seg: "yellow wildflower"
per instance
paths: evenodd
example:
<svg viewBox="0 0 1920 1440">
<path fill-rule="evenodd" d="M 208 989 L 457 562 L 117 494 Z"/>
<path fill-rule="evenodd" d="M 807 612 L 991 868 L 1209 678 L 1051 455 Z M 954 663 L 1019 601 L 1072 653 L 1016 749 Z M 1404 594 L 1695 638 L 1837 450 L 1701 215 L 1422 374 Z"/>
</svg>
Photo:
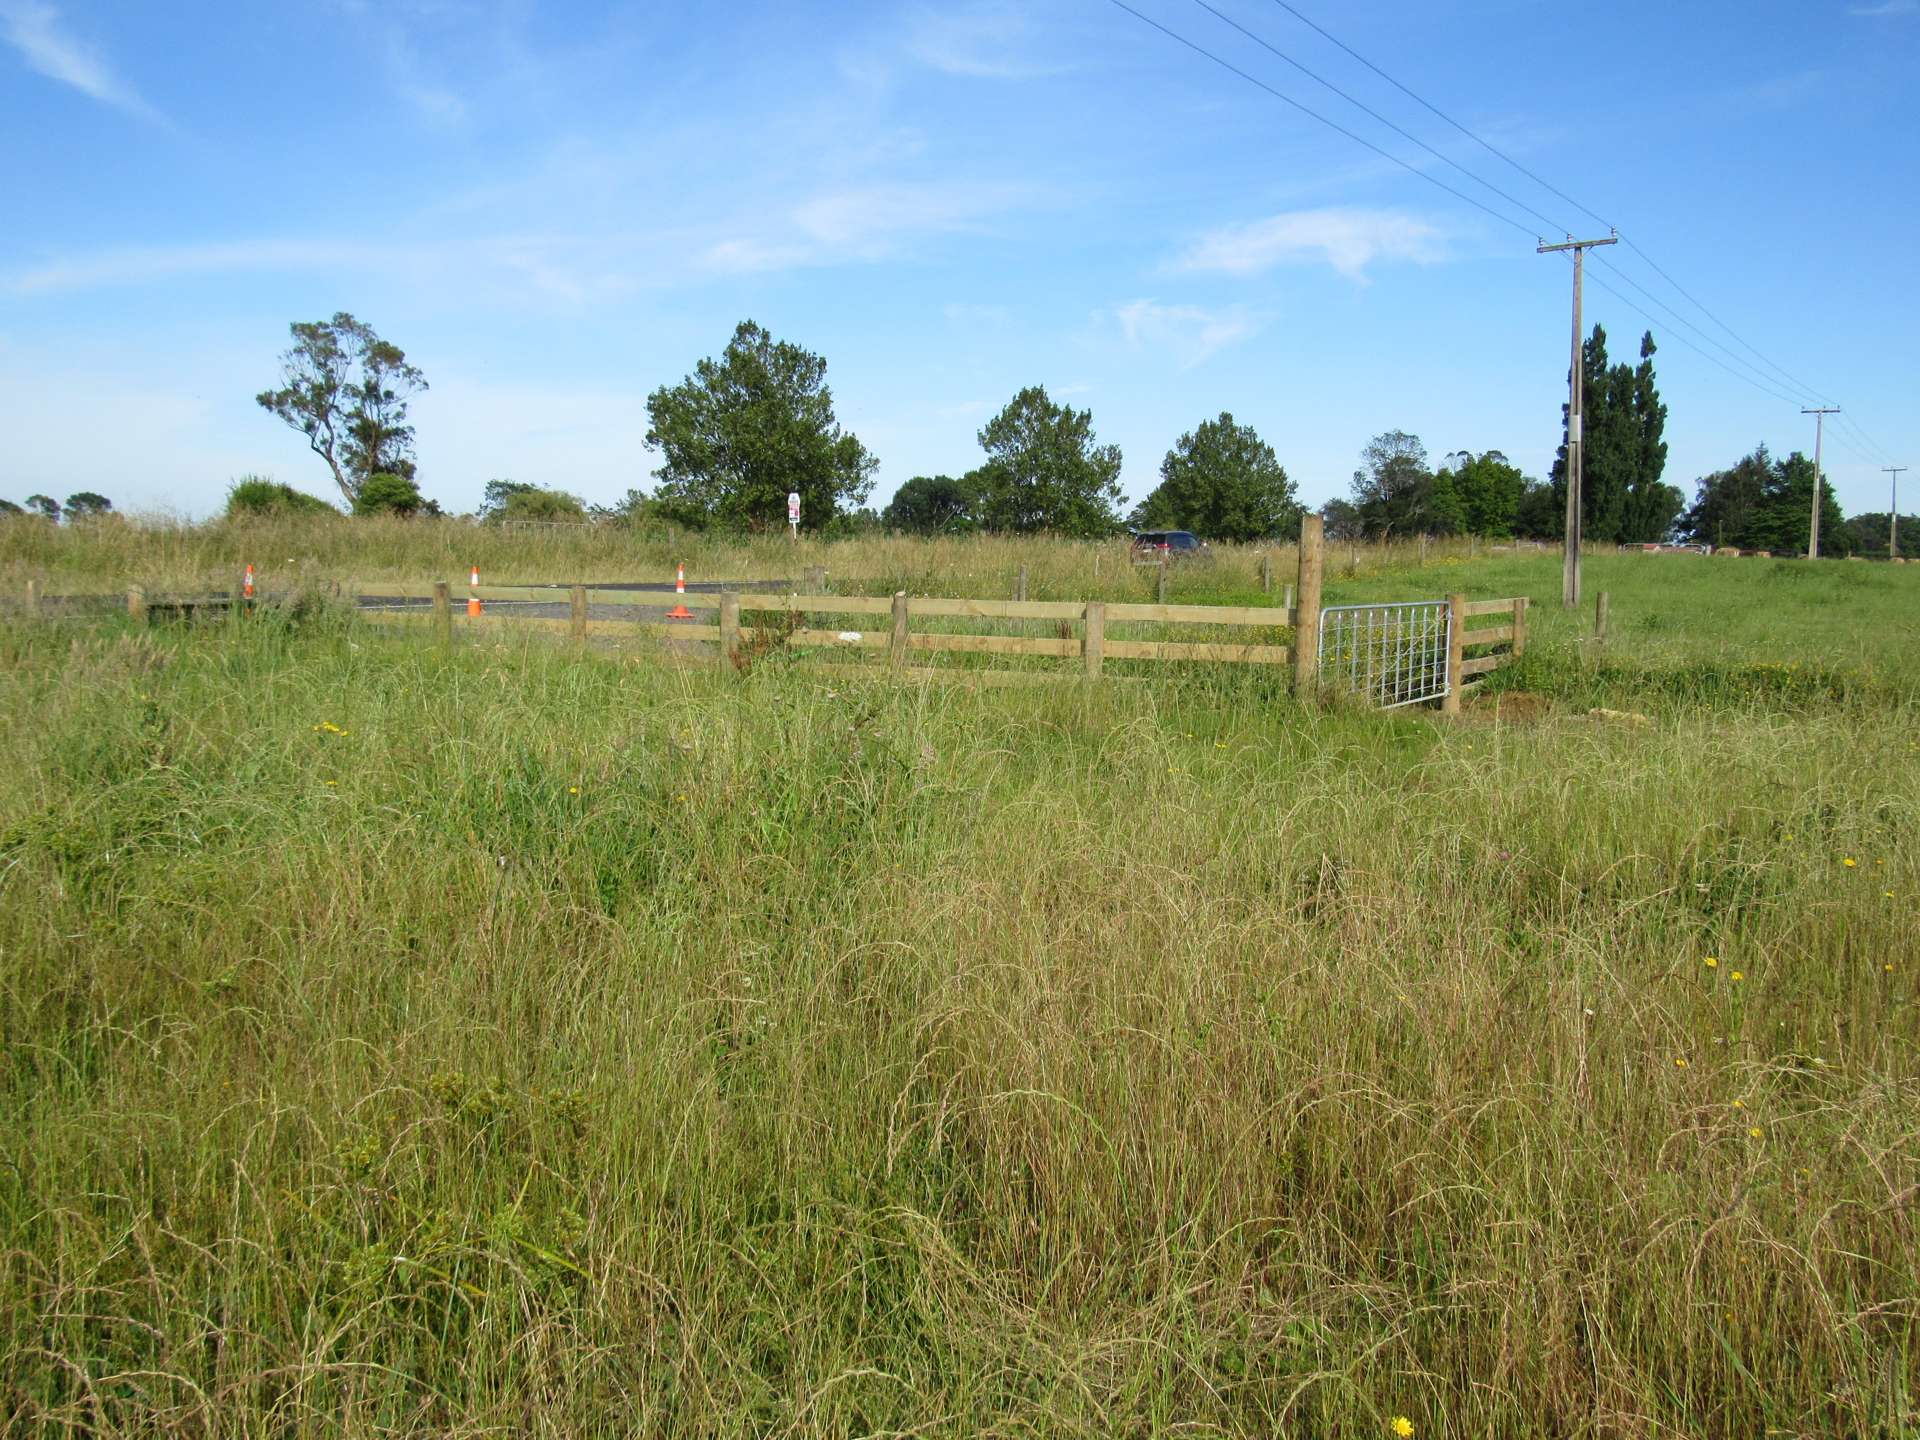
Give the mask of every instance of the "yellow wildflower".
<svg viewBox="0 0 1920 1440">
<path fill-rule="evenodd" d="M 1675 1056 L 1673 1062 L 1676 1068 L 1684 1069 L 1688 1067 L 1689 1061 L 1683 1056 Z"/>
<path fill-rule="evenodd" d="M 1742 1098 L 1736 1098 L 1732 1103 L 1733 1108 L 1738 1109 L 1745 1109 L 1745 1103 Z"/>
<path fill-rule="evenodd" d="M 1844 858 L 1842 863 L 1845 868 L 1855 868 L 1858 862 L 1851 856 Z"/>
<path fill-rule="evenodd" d="M 580 794 L 580 787 L 576 785 L 568 787 L 568 791 L 569 795 L 576 796 Z"/>
<path fill-rule="evenodd" d="M 1743 972 L 1739 970 L 1734 970 L 1730 972 L 1730 981 L 1737 982 L 1743 981 L 1745 977 Z"/>
<path fill-rule="evenodd" d="M 1404 1416 L 1395 1416 L 1391 1422 L 1390 1428 L 1393 1434 L 1401 1440 L 1411 1440 L 1415 1433 L 1415 1428 L 1411 1420 Z"/>
<path fill-rule="evenodd" d="M 1749 1129 L 1749 1134 L 1751 1138 L 1756 1139 L 1762 1138 L 1763 1134 L 1762 1128 L 1758 1126 L 1754 1126 Z"/>
<path fill-rule="evenodd" d="M 1717 958 L 1713 956 L 1709 956 L 1704 959 L 1705 968 L 1714 969 L 1718 968 L 1719 962 Z"/>
</svg>

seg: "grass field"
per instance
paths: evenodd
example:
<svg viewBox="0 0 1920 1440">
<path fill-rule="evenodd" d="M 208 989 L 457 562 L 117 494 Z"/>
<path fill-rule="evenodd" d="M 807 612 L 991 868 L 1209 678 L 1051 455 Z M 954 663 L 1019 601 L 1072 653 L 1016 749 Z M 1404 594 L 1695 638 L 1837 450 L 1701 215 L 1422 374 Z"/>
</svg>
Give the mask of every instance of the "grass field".
<svg viewBox="0 0 1920 1440">
<path fill-rule="evenodd" d="M 825 673 L 776 657 L 741 676 L 506 639 L 440 651 L 322 604 L 196 628 L 94 620 L 0 621 L 0 1158 L 0 1428 L 12 1433 L 1200 1436 L 1484 1436 L 1920 1435 L 1920 966 L 1919 569 L 1596 556 L 1587 583 L 1613 592 L 1614 636 L 1603 654 L 1559 610 L 1557 557 L 1400 551 L 1329 560 L 1329 599 L 1534 596 L 1533 648 L 1461 722 L 1298 706 L 1266 675 L 1176 669 L 1149 683 L 981 689 Z M 843 587 L 995 595 L 1023 562 L 1036 599 L 1149 584 L 1076 546 L 882 544 L 829 552 Z M 10 581 L 187 584 L 232 567 L 212 530 L 84 536 L 0 526 L 0 572 Z M 457 574 L 459 535 L 393 529 L 346 558 L 331 538 L 273 537 L 308 577 Z M 631 578 L 636 554 L 544 545 L 488 579 Z M 1179 574 L 1175 598 L 1255 598 L 1250 558 Z M 701 552 L 738 576 L 779 551 Z"/>
</svg>

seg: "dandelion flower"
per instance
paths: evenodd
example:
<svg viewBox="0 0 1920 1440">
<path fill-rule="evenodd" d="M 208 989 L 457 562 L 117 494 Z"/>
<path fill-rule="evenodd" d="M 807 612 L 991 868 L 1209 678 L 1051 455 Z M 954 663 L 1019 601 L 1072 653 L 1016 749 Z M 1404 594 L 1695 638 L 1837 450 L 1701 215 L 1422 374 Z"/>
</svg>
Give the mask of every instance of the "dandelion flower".
<svg viewBox="0 0 1920 1440">
<path fill-rule="evenodd" d="M 1763 1137 L 1763 1133 L 1762 1128 L 1756 1125 L 1751 1127 L 1748 1132 L 1750 1137 L 1754 1139 L 1759 1139 Z"/>
<path fill-rule="evenodd" d="M 1842 863 L 1845 868 L 1856 868 L 1857 862 L 1854 858 L 1849 856 L 1844 858 Z"/>
<path fill-rule="evenodd" d="M 1734 982 L 1739 982 L 1743 981 L 1745 977 L 1743 972 L 1739 970 L 1734 970 L 1730 972 L 1730 980 Z"/>
<path fill-rule="evenodd" d="M 323 783 L 329 787 L 335 787 L 339 783 L 334 779 L 327 779 Z"/>
<path fill-rule="evenodd" d="M 568 794 L 571 795 L 576 796 L 580 794 L 580 787 L 576 785 L 568 787 Z"/>
<path fill-rule="evenodd" d="M 1395 1416 L 1391 1422 L 1390 1427 L 1393 1434 L 1401 1440 L 1411 1440 L 1415 1433 L 1415 1428 L 1411 1420 L 1404 1416 Z"/>
<path fill-rule="evenodd" d="M 1883 971 L 1887 973 L 1892 973 L 1895 967 L 1892 962 L 1887 962 L 1883 964 Z"/>
<path fill-rule="evenodd" d="M 1673 1062 L 1676 1068 L 1684 1069 L 1688 1067 L 1689 1061 L 1683 1056 L 1675 1056 Z"/>
<path fill-rule="evenodd" d="M 1736 1109 L 1742 1109 L 1746 1108 L 1743 1098 L 1736 1098 L 1732 1103 L 1732 1107 Z"/>
<path fill-rule="evenodd" d="M 1705 967 L 1711 969 L 1717 969 L 1719 964 L 1718 959 L 1712 955 L 1704 958 Z"/>
</svg>

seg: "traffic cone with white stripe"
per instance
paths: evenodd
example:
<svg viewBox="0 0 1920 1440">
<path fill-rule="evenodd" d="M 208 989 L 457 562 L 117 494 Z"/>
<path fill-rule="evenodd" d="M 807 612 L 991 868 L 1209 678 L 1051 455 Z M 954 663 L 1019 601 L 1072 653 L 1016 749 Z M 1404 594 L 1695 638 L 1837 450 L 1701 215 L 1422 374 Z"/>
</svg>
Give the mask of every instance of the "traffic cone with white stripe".
<svg viewBox="0 0 1920 1440">
<path fill-rule="evenodd" d="M 467 615 L 471 618 L 476 618 L 482 615 L 482 603 L 476 592 L 480 584 L 477 565 L 471 568 L 470 579 L 470 593 L 467 604 Z"/>
<path fill-rule="evenodd" d="M 684 601 L 680 599 L 673 608 L 666 612 L 666 618 L 673 620 L 689 620 L 694 618 L 691 611 L 685 606 Z M 676 595 L 682 597 L 686 594 L 685 583 L 685 568 L 683 562 L 677 565 L 675 591 Z"/>
</svg>

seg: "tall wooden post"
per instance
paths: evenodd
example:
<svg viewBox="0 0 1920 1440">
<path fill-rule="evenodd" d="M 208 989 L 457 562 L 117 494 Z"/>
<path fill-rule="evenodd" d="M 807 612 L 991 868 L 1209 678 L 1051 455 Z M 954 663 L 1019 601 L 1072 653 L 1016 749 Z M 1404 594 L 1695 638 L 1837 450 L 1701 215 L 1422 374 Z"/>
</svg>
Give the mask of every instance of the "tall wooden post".
<svg viewBox="0 0 1920 1440">
<path fill-rule="evenodd" d="M 1597 594 L 1596 605 L 1596 620 L 1595 637 L 1596 643 L 1605 644 L 1609 620 L 1610 600 L 1609 592 L 1602 591 Z"/>
<path fill-rule="evenodd" d="M 720 597 L 719 620 L 721 656 L 726 663 L 738 664 L 740 649 L 740 595 L 735 592 L 722 592 Z"/>
<path fill-rule="evenodd" d="M 1524 654 L 1527 645 L 1528 597 L 1516 597 L 1513 603 L 1512 630 L 1513 628 L 1512 655 L 1517 658 Z"/>
<path fill-rule="evenodd" d="M 1442 704 L 1442 714 L 1457 716 L 1461 713 L 1461 701 L 1468 598 L 1460 593 L 1448 596 L 1449 618 L 1447 669 L 1447 688 Z"/>
<path fill-rule="evenodd" d="M 1083 634 L 1083 656 L 1086 675 L 1090 678 L 1098 678 L 1102 672 L 1104 645 L 1105 604 L 1101 600 L 1087 603 Z"/>
<path fill-rule="evenodd" d="M 1303 695 L 1313 693 L 1317 686 L 1317 672 L 1323 564 L 1323 519 L 1318 514 L 1308 513 L 1302 517 L 1299 557 L 1297 602 L 1293 607 L 1295 613 L 1293 665 L 1296 694 Z"/>
<path fill-rule="evenodd" d="M 1167 604 L 1168 578 L 1168 563 L 1163 560 L 1158 569 L 1156 596 L 1156 603 L 1162 605 Z"/>
<path fill-rule="evenodd" d="M 1272 594 L 1272 553 L 1268 551 L 1262 553 L 1261 562 L 1261 580 L 1263 593 Z"/>
<path fill-rule="evenodd" d="M 438 641 L 443 648 L 450 648 L 452 640 L 450 593 L 449 581 L 434 581 L 432 603 L 434 627 Z"/>
<path fill-rule="evenodd" d="M 1019 568 L 1014 597 L 1015 601 L 1024 603 L 1028 597 L 1028 584 L 1029 570 L 1028 566 L 1023 564 Z"/>
<path fill-rule="evenodd" d="M 26 582 L 25 597 L 25 613 L 30 618 L 37 618 L 41 611 L 39 588 L 37 580 L 30 579 Z"/>
<path fill-rule="evenodd" d="M 827 581 L 825 566 L 808 566 L 805 579 L 810 593 L 817 594 L 825 594 Z"/>
<path fill-rule="evenodd" d="M 576 643 L 584 644 L 587 636 L 588 611 L 587 592 L 585 586 L 577 584 L 571 587 L 570 596 L 570 636 Z"/>
<path fill-rule="evenodd" d="M 894 669 L 904 669 L 907 663 L 910 645 L 909 638 L 909 603 L 906 591 L 897 591 L 893 597 L 892 610 L 892 628 L 889 646 L 889 662 Z"/>
<path fill-rule="evenodd" d="M 126 602 L 128 615 L 131 619 L 144 623 L 148 617 L 147 605 L 143 590 L 138 587 L 128 589 Z"/>
</svg>

